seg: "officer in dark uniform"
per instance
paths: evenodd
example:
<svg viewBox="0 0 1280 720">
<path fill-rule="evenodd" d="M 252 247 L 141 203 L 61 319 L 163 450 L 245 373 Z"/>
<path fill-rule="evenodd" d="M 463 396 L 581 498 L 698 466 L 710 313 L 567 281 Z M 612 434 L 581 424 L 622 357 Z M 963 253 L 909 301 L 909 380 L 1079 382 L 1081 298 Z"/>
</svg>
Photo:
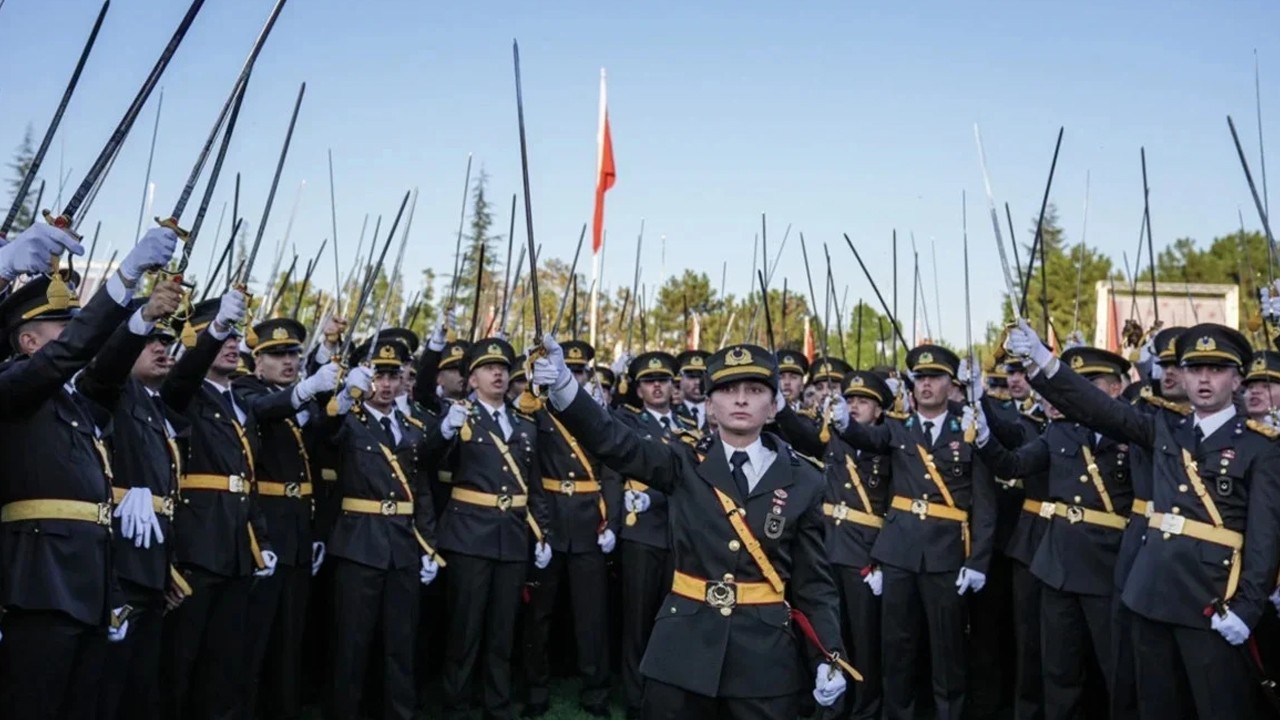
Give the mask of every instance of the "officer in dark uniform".
<svg viewBox="0 0 1280 720">
<path fill-rule="evenodd" d="M 267 523 L 278 560 L 276 571 L 269 577 L 258 579 L 251 588 L 247 624 L 252 630 L 246 641 L 247 691 L 244 697 L 244 717 L 253 717 L 258 709 L 259 686 L 265 686 L 260 707 L 268 718 L 295 718 L 301 713 L 302 643 L 312 576 L 323 560 L 324 544 L 313 538 L 314 482 L 306 429 L 311 422 L 320 420 L 312 399 L 322 393 L 331 393 L 337 384 L 338 365 L 327 362 L 299 383 L 299 364 L 307 329 L 290 318 L 278 318 L 255 324 L 251 346 L 256 375 L 242 377 L 232 384 L 238 403 L 247 408 L 256 420 L 261 447 L 255 458 L 255 480 L 261 509 Z"/>
<path fill-rule="evenodd" d="M 612 407 L 614 400 L 614 390 L 617 380 L 615 372 L 609 367 L 601 365 L 597 365 L 594 370 L 597 383 L 604 395 L 604 407 Z"/>
<path fill-rule="evenodd" d="M 176 234 L 162 228 L 149 231 L 81 310 L 69 284 L 77 281 L 70 271 L 45 275 L 60 252 L 84 253 L 75 239 L 60 229 L 42 223 L 32 226 L 0 250 L 0 277 L 6 286 L 20 275 L 40 273 L 0 302 L 0 317 L 12 357 L 0 366 L 0 549 L 0 705 L 6 718 L 95 717 L 107 639 L 120 640 L 127 635 L 127 613 L 113 568 L 111 534 L 112 470 L 106 442 L 112 408 L 104 408 L 69 387 L 67 382 L 94 357 L 123 322 L 140 337 L 150 331 L 146 322 L 156 320 L 155 306 L 135 312 L 130 301 L 132 288 L 145 270 L 167 263 L 176 245 Z M 133 358 L 122 358 L 121 383 Z"/>
<path fill-rule="evenodd" d="M 830 396 L 838 397 L 841 390 L 843 379 L 852 369 L 846 361 L 833 357 L 820 357 L 815 357 L 809 368 L 809 382 L 817 391 L 819 398 Z"/>
<path fill-rule="evenodd" d="M 504 399 L 515 352 L 505 340 L 490 337 L 470 345 L 462 362 L 474 399 L 451 404 L 440 425 L 427 428 L 429 443 L 428 460 L 453 474 L 451 496 L 439 523 L 439 547 L 449 561 L 448 600 L 450 625 L 443 678 L 445 704 L 452 712 L 466 709 L 469 686 L 473 671 L 480 670 L 484 711 L 489 717 L 506 719 L 516 716 L 511 699 L 511 657 L 521 593 L 531 555 L 537 568 L 545 568 L 551 560 L 549 507 L 540 480 L 537 453 L 538 430 L 533 417 L 520 413 Z"/>
<path fill-rule="evenodd" d="M 1133 500 L 1126 446 L 1063 418 L 1051 405 L 1046 409 L 1052 419 L 1043 435 L 1010 452 L 985 429 L 985 415 L 980 415 L 978 444 L 982 456 L 998 475 L 1024 476 L 1049 471 L 1049 500 L 1041 503 L 1038 515 L 1046 519 L 1047 527 L 1029 568 L 1042 586 L 1039 607 L 1045 698 L 1045 718 L 1081 718 L 1085 711 L 1086 672 L 1090 666 L 1085 650 L 1091 645 L 1104 678 L 1111 679 L 1111 607 L 1115 561 Z M 1115 353 L 1079 345 L 1064 352 L 1061 360 L 1115 399 L 1123 389 L 1122 376 L 1129 371 L 1130 362 Z"/>
<path fill-rule="evenodd" d="M 638 477 L 625 476 L 624 481 L 624 520 L 621 532 L 621 673 L 628 718 L 639 718 L 643 699 L 644 679 L 640 667 L 659 608 L 670 587 L 672 569 L 670 554 L 667 496 Z M 625 404 L 614 411 L 617 419 L 641 435 L 663 443 L 678 442 L 680 437 L 697 431 L 694 419 L 674 413 L 671 394 L 677 366 L 675 357 L 663 352 L 649 352 L 632 359 L 628 371 L 631 389 L 641 406 Z"/>
<path fill-rule="evenodd" d="M 826 487 L 822 509 L 826 520 L 826 549 L 841 595 L 844 612 L 846 646 L 853 649 L 853 662 L 863 675 L 841 712 L 831 716 L 853 720 L 875 720 L 881 716 L 882 701 L 881 650 L 881 596 L 883 576 L 870 554 L 884 519 L 890 495 L 890 458 L 850 447 L 828 426 L 826 443 L 822 442 L 823 430 L 788 407 L 779 412 L 776 420 L 781 431 L 799 450 L 824 459 Z M 882 378 L 869 371 L 850 371 L 845 378 L 843 395 L 852 421 L 874 426 L 884 422 L 884 412 L 893 406 L 893 394 Z"/>
<path fill-rule="evenodd" d="M 1250 361 L 1248 372 L 1244 381 L 1245 413 L 1252 419 L 1259 422 L 1266 422 L 1268 417 L 1275 418 L 1280 409 L 1280 353 L 1270 350 L 1263 350 L 1255 353 Z"/>
<path fill-rule="evenodd" d="M 784 350 L 777 353 L 781 389 L 788 404 L 794 410 L 799 408 L 802 398 L 806 377 L 809 371 L 809 362 L 802 352 L 791 350 Z"/>
<path fill-rule="evenodd" d="M 576 438 L 624 476 L 638 477 L 668 493 L 675 569 L 671 589 L 659 612 L 641 669 L 646 677 L 644 718 L 789 718 L 798 716 L 798 695 L 814 676 L 813 697 L 828 707 L 846 690 L 845 674 L 856 675 L 841 655 L 837 592 L 823 548 L 822 479 L 819 471 L 777 436 L 760 432 L 783 401 L 777 385 L 777 365 L 772 353 L 752 345 L 732 345 L 706 361 L 707 400 L 720 429 L 694 447 L 683 442 L 653 443 L 615 420 L 580 389 L 565 363 L 561 347 L 549 336 L 543 340 L 547 356 L 534 364 L 532 383 L 549 387 L 550 405 Z M 821 661 L 804 668 L 791 621 L 790 606 L 806 618 L 796 623 L 823 648 Z"/>
<path fill-rule="evenodd" d="M 594 717 L 608 717 L 609 661 L 606 608 L 607 592 L 605 555 L 613 552 L 621 521 L 621 483 L 616 473 L 600 466 L 550 413 L 540 412 L 535 415 L 538 433 L 537 443 L 542 487 L 549 501 L 552 561 L 545 569 L 530 571 L 531 587 L 529 609 L 523 627 L 524 664 L 529 690 L 529 702 L 521 715 L 536 718 L 548 712 L 550 671 L 547 642 L 561 582 L 568 580 L 579 671 L 582 678 L 580 700 L 583 710 Z M 595 382 L 589 371 L 596 352 L 590 344 L 576 340 L 565 343 L 566 361 L 580 383 Z"/>
<path fill-rule="evenodd" d="M 920 654 L 920 627 L 927 629 L 934 696 L 938 719 L 959 720 L 964 714 L 967 681 L 965 593 L 982 591 L 992 553 L 995 527 L 994 485 L 990 472 L 964 438 L 964 427 L 973 421 L 972 408 L 948 403 L 947 398 L 960 361 L 954 353 L 940 346 L 920 345 L 908 352 L 907 364 L 914 376 L 913 413 L 904 421 L 888 421 L 876 427 L 847 422 L 847 414 L 836 412 L 832 421 L 853 448 L 890 455 L 894 488 L 886 519 L 870 555 L 883 571 L 883 630 L 886 719 L 913 718 L 917 658 Z"/>
<path fill-rule="evenodd" d="M 419 586 L 431 583 L 444 563 L 434 549 L 435 522 L 431 499 L 418 470 L 425 461 L 425 428 L 395 408 L 409 354 L 402 341 L 378 337 L 368 352 L 369 342 L 354 352 L 352 359 L 370 363 L 353 367 L 336 402 L 336 414 L 324 419 L 331 441 L 338 448 L 338 504 L 318 520 L 318 533 L 327 539 L 326 551 L 334 570 L 334 617 L 335 631 L 331 717 L 357 718 L 369 660 L 375 648 L 381 649 L 382 717 L 406 720 L 414 716 L 417 701 L 414 685 L 414 641 L 418 626 Z"/>
<path fill-rule="evenodd" d="M 241 705 L 248 678 L 243 651 L 250 631 L 244 624 L 253 577 L 270 577 L 276 562 L 253 482 L 254 458 L 259 448 L 255 421 L 250 408 L 235 400 L 230 380 L 239 362 L 239 334 L 235 326 L 245 318 L 246 296 L 234 288 L 221 297 L 196 304 L 183 332 L 184 341 L 195 335 L 194 343 L 179 359 L 161 388 L 163 402 L 191 422 L 191 435 L 174 517 L 174 564 L 194 592 L 178 608 L 167 615 L 164 628 L 162 666 L 162 710 L 164 717 L 227 717 Z"/>
<path fill-rule="evenodd" d="M 510 375 L 507 396 L 508 401 L 513 402 L 524 393 L 527 386 L 527 378 L 525 366 L 527 359 L 525 355 L 519 355 L 515 359 Z"/>
<path fill-rule="evenodd" d="M 679 401 L 676 408 L 678 412 L 693 420 L 694 426 L 700 430 L 707 430 L 706 398 L 703 386 L 703 379 L 706 368 L 706 362 L 711 353 L 700 350 L 688 350 L 676 356 L 676 362 L 679 372 Z"/>
<path fill-rule="evenodd" d="M 1193 411 L 1189 417 L 1172 413 L 1144 414 L 1123 401 L 1115 401 L 1051 355 L 1024 320 L 1007 341 L 1010 352 L 1029 358 L 1043 370 L 1033 377 L 1033 385 L 1064 414 L 1107 436 L 1131 444 L 1134 454 L 1149 453 L 1152 476 L 1151 513 L 1144 543 L 1139 548 L 1121 598 L 1130 611 L 1137 673 L 1138 709 L 1141 718 L 1177 717 L 1187 709 L 1179 694 L 1187 691 L 1199 717 L 1253 718 L 1254 698 L 1243 645 L 1263 612 L 1280 564 L 1280 453 L 1274 441 L 1277 432 L 1240 414 L 1231 402 L 1252 348 L 1238 331 L 1212 323 L 1187 328 L 1177 339 L 1176 352 Z"/>
</svg>

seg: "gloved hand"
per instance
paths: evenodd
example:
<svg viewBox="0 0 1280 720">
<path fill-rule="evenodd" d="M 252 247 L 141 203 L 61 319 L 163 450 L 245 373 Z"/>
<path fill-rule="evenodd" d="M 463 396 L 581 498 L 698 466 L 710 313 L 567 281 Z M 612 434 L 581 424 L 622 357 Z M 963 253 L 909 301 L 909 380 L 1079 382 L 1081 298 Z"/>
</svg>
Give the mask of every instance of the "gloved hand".
<svg viewBox="0 0 1280 720">
<path fill-rule="evenodd" d="M 436 577 L 438 573 L 439 567 L 438 563 L 429 556 L 423 555 L 421 559 L 420 582 L 424 585 L 429 585 Z"/>
<path fill-rule="evenodd" d="M 610 368 L 616 378 L 621 378 L 626 372 L 632 359 L 631 353 L 623 352 L 615 359 Z"/>
<path fill-rule="evenodd" d="M 972 405 L 966 404 L 963 408 L 961 419 L 961 428 L 964 429 L 971 427 L 975 427 L 975 440 L 976 438 L 977 424 L 975 413 Z"/>
<path fill-rule="evenodd" d="M 817 704 L 823 707 L 831 707 L 846 690 L 847 684 L 842 671 L 837 668 L 833 670 L 832 666 L 826 663 L 822 663 L 818 665 L 813 696 Z"/>
<path fill-rule="evenodd" d="M 432 351 L 439 352 L 445 347 L 447 340 L 447 332 L 449 328 L 453 327 L 453 313 L 449 312 L 446 317 L 446 321 L 442 323 L 434 329 L 428 340 L 428 349 Z"/>
<path fill-rule="evenodd" d="M 1165 374 L 1164 368 L 1157 362 L 1153 362 L 1150 367 L 1150 378 L 1154 381 L 1158 382 L 1162 380 Z"/>
<path fill-rule="evenodd" d="M 1157 353 L 1154 342 L 1154 334 L 1147 342 L 1143 344 L 1139 350 L 1138 363 L 1140 364 L 1153 362 L 1157 358 Z"/>
<path fill-rule="evenodd" d="M 353 395 L 352 390 L 356 390 L 366 396 L 371 392 L 373 373 L 369 368 L 362 366 L 356 366 L 350 370 L 346 378 L 345 385 L 345 389 L 348 395 Z"/>
<path fill-rule="evenodd" d="M 326 552 L 326 543 L 317 541 L 312 543 L 311 575 L 315 576 L 321 567 L 325 558 Z"/>
<path fill-rule="evenodd" d="M 1215 630 L 1231 645 L 1240 645 L 1247 641 L 1251 633 L 1250 628 L 1232 611 L 1228 610 L 1225 616 L 1221 616 L 1216 612 L 1212 614 L 1211 627 Z"/>
<path fill-rule="evenodd" d="M 164 543 L 164 535 L 158 519 L 155 515 L 151 491 L 145 487 L 136 487 L 128 490 L 122 500 L 115 509 L 114 516 L 121 519 L 121 537 L 133 540 L 136 548 L 150 548 L 153 536 L 157 544 Z"/>
<path fill-rule="evenodd" d="M 261 578 L 270 577 L 273 575 L 278 559 L 275 553 L 269 550 L 263 550 L 261 554 L 264 566 L 263 568 L 254 571 L 254 576 Z"/>
<path fill-rule="evenodd" d="M 962 595 L 971 590 L 974 593 L 981 591 L 985 585 L 986 579 L 985 574 L 962 566 L 955 584 L 958 589 L 957 593 Z"/>
<path fill-rule="evenodd" d="M 544 542 L 538 542 L 535 547 L 535 557 L 534 564 L 537 569 L 545 569 L 548 565 L 552 556 L 552 550 L 550 546 Z"/>
<path fill-rule="evenodd" d="M 469 416 L 469 410 L 466 404 L 462 402 L 454 402 L 451 405 L 441 425 L 441 434 L 446 439 L 452 439 L 465 424 Z"/>
<path fill-rule="evenodd" d="M 108 626 L 107 633 L 108 642 L 112 643 L 116 643 L 125 639 L 129 626 L 129 620 L 125 619 L 119 623 L 119 625 L 114 627 Z M 113 616 L 119 617 L 124 610 L 124 606 L 113 610 Z"/>
<path fill-rule="evenodd" d="M 648 510 L 650 506 L 651 500 L 647 493 L 633 490 L 626 490 L 624 494 L 624 508 L 629 512 L 638 513 L 642 513 Z"/>
<path fill-rule="evenodd" d="M 1261 314 L 1268 320 L 1273 323 L 1280 319 L 1280 281 L 1277 281 L 1274 289 L 1263 285 L 1259 290 Z"/>
<path fill-rule="evenodd" d="M 330 362 L 323 365 L 313 374 L 300 381 L 296 387 L 294 393 L 299 405 L 306 403 L 320 393 L 332 391 L 336 388 L 341 367 L 336 363 Z"/>
<path fill-rule="evenodd" d="M 972 380 L 972 373 L 968 357 L 963 357 L 958 366 L 956 378 L 960 383 L 967 384 Z"/>
<path fill-rule="evenodd" d="M 847 429 L 851 419 L 849 406 L 846 400 L 842 397 L 833 397 L 829 400 L 832 404 L 831 409 L 830 423 L 838 432 L 842 432 Z"/>
<path fill-rule="evenodd" d="M 1082 331 L 1078 330 L 1075 330 L 1068 334 L 1063 347 L 1064 350 L 1087 345 Z"/>
<path fill-rule="evenodd" d="M 246 315 L 248 301 L 246 295 L 238 289 L 233 288 L 225 293 L 221 298 L 218 312 L 213 323 L 221 328 L 229 328 L 243 321 Z"/>
<path fill-rule="evenodd" d="M 145 272 L 166 266 L 174 254 L 178 241 L 178 236 L 172 229 L 165 227 L 156 227 L 148 230 L 125 257 L 119 266 L 119 271 L 124 280 L 130 284 L 135 283 Z"/>
<path fill-rule="evenodd" d="M 597 543 L 604 554 L 609 554 L 615 549 L 616 543 L 616 537 L 614 533 L 611 529 L 606 528 L 602 532 L 598 534 Z"/>
<path fill-rule="evenodd" d="M 871 590 L 874 596 L 878 597 L 882 594 L 883 586 L 883 576 L 880 567 L 875 567 L 862 580 Z"/>
<path fill-rule="evenodd" d="M 1042 369 L 1048 365 L 1053 356 L 1049 349 L 1045 346 L 1036 333 L 1025 319 L 1019 318 L 1016 326 L 1010 329 L 1005 345 L 1006 351 L 1018 357 L 1028 358 Z"/>
<path fill-rule="evenodd" d="M 68 233 L 51 225 L 39 222 L 33 224 L 0 249 L 0 277 L 10 281 L 24 274 L 50 273 L 52 269 L 52 258 L 66 251 L 75 256 L 84 255 L 84 250 L 80 243 Z"/>
<path fill-rule="evenodd" d="M 990 431 L 989 424 L 981 405 L 977 405 L 977 411 L 975 416 L 973 413 L 972 406 L 966 406 L 965 411 L 967 415 L 974 415 L 974 420 L 976 423 L 976 444 L 980 447 L 985 446 L 990 439 Z"/>
<path fill-rule="evenodd" d="M 543 339 L 543 348 L 546 352 L 544 356 L 536 359 L 529 381 L 535 385 L 549 388 L 554 391 L 566 388 L 573 379 L 572 374 L 565 362 L 562 348 L 551 334 L 547 334 Z"/>
</svg>

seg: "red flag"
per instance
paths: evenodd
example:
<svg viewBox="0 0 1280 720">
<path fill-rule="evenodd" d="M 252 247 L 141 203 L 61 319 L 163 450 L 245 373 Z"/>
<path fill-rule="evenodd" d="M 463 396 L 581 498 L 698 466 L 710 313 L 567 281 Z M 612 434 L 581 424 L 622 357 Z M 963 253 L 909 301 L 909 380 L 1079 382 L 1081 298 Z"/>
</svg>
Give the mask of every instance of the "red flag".
<svg viewBox="0 0 1280 720">
<path fill-rule="evenodd" d="M 804 353 L 808 361 L 812 362 L 816 353 L 816 348 L 811 326 L 809 320 L 811 319 L 806 314 L 804 324 Z"/>
<path fill-rule="evenodd" d="M 597 182 L 595 192 L 595 202 L 593 223 L 592 248 L 593 254 L 598 254 L 602 248 L 603 236 L 605 194 L 615 183 L 616 173 L 607 108 L 605 71 L 601 69 L 599 120 Z"/>
<path fill-rule="evenodd" d="M 1108 293 L 1109 299 L 1109 303 L 1107 325 L 1107 334 L 1106 349 L 1111 352 L 1121 352 L 1120 326 L 1118 310 L 1115 299 L 1114 292 Z"/>
</svg>

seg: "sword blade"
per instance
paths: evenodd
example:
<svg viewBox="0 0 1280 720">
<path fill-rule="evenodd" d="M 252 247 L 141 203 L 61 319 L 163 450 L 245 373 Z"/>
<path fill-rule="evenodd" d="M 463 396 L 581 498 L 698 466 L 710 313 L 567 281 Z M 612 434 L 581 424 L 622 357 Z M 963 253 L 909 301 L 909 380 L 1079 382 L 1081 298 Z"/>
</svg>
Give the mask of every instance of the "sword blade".
<svg viewBox="0 0 1280 720">
<path fill-rule="evenodd" d="M 301 104 L 305 93 L 306 84 L 304 81 L 300 86 L 288 127 L 285 140 L 281 150 L 262 216 L 259 220 L 256 236 L 249 255 L 241 272 L 240 283 L 243 287 L 249 282 L 251 274 L 263 237 L 288 152 Z"/>
</svg>

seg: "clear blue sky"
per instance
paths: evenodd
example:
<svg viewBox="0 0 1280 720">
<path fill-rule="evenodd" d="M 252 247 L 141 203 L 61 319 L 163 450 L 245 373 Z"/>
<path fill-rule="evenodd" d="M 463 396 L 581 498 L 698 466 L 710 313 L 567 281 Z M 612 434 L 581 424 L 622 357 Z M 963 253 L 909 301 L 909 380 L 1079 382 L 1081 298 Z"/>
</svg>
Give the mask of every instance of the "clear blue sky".
<svg viewBox="0 0 1280 720">
<path fill-rule="evenodd" d="M 888 238 L 897 227 L 904 260 L 902 302 L 909 308 L 908 232 L 915 232 L 932 305 L 931 239 L 942 271 L 944 338 L 963 343 L 959 194 L 968 190 L 976 334 L 997 313 L 1000 282 L 972 133 L 974 121 L 982 126 L 997 201 L 1010 201 L 1021 234 L 1033 223 L 1059 124 L 1066 133 L 1052 197 L 1071 242 L 1081 234 L 1086 170 L 1091 174 L 1088 241 L 1116 259 L 1134 249 L 1141 212 L 1140 145 L 1147 148 L 1156 247 L 1186 235 L 1203 242 L 1234 229 L 1239 206 L 1250 228 L 1259 226 L 1224 121 L 1232 113 L 1258 173 L 1252 49 L 1260 50 L 1265 139 L 1280 153 L 1280 55 L 1274 48 L 1280 5 L 1272 0 L 1160 0 L 836 2 L 487 2 L 291 0 L 258 63 L 205 238 L 209 239 L 236 170 L 243 171 L 242 212 L 256 225 L 298 82 L 309 86 L 262 253 L 269 256 L 284 228 L 299 182 L 307 181 L 292 239 L 305 257 L 330 233 L 325 149 L 335 152 L 342 262 L 348 266 L 365 212 L 391 214 L 405 189 L 422 189 L 405 270 L 450 270 L 462 176 L 469 151 L 490 175 L 498 227 L 505 233 L 507 204 L 520 182 L 510 44 L 520 39 L 536 234 L 548 254 L 568 258 L 593 201 L 599 69 L 608 69 L 610 112 L 620 179 L 608 197 L 606 286 L 628 283 L 640 218 L 647 219 L 642 281 L 653 287 L 663 272 L 660 237 L 666 235 L 665 274 L 690 267 L 709 273 L 714 287 L 727 260 L 730 291 L 745 292 L 760 212 L 768 212 L 772 252 L 789 222 L 814 246 L 830 241 L 838 283 L 849 283 L 851 296 L 875 300 L 838 233 L 849 232 L 884 285 L 890 284 Z M 163 79 L 165 92 L 155 164 L 156 214 L 166 214 L 271 4 L 270 0 L 209 0 Z M 187 6 L 185 0 L 115 0 L 43 173 L 55 185 L 60 162 L 78 183 Z M 0 153 L 16 146 L 28 122 L 43 132 L 99 5 L 93 0 L 7 0 L 0 12 L 0 100 Z M 132 243 L 157 93 L 142 116 L 85 225 L 102 219 L 104 242 Z M 774 283 L 803 287 L 803 267 L 794 230 Z M 194 268 L 203 268 L 209 244 L 197 249 Z M 331 258 L 318 277 L 332 282 Z"/>
</svg>

